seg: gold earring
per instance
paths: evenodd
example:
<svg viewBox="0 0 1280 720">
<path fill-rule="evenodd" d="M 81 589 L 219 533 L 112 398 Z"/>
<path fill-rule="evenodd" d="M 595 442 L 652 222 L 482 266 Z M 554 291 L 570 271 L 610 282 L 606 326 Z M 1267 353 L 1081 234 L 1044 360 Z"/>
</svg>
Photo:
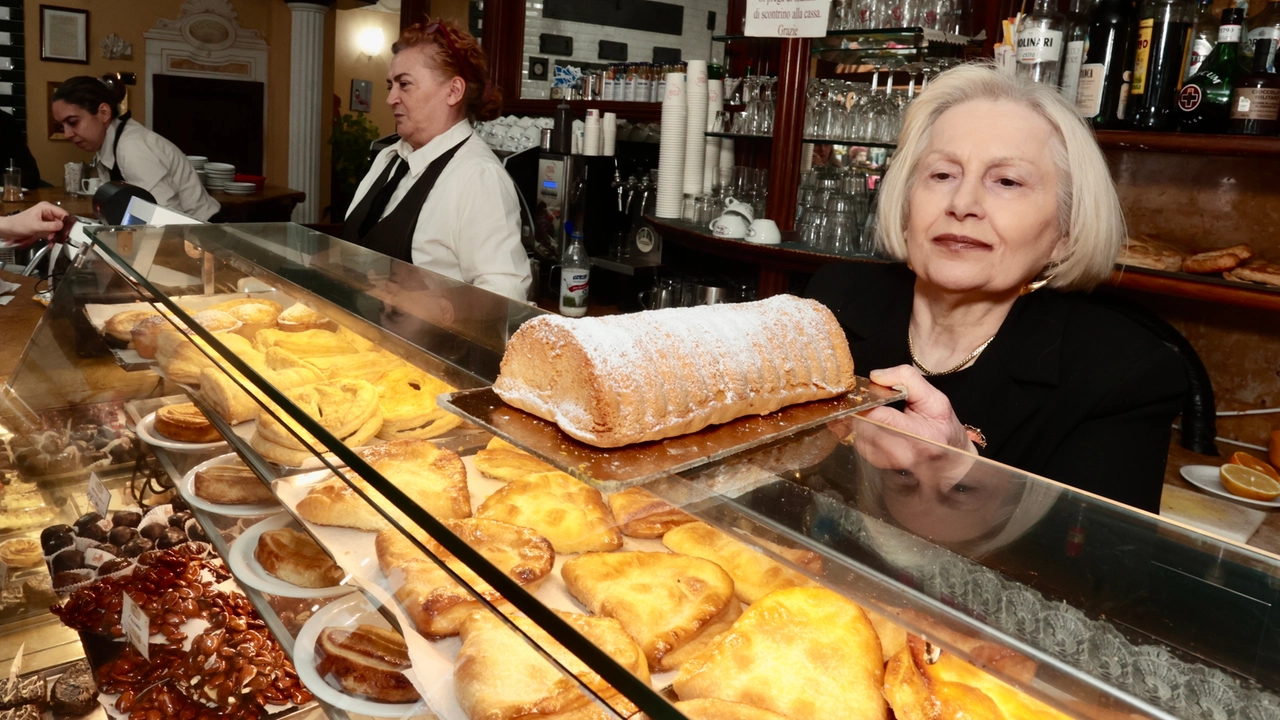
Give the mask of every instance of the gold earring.
<svg viewBox="0 0 1280 720">
<path fill-rule="evenodd" d="M 1024 285 L 1020 292 L 1020 296 L 1024 296 L 1032 293 L 1042 288 L 1052 281 L 1056 274 L 1050 271 L 1056 268 L 1060 264 L 1055 262 L 1047 265 L 1036 278 Z"/>
</svg>

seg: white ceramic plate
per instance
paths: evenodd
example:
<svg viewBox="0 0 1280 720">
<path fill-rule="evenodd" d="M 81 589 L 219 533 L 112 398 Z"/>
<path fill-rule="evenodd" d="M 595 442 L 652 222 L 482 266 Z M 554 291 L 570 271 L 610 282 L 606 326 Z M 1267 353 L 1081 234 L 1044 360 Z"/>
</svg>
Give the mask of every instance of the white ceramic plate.
<svg viewBox="0 0 1280 720">
<path fill-rule="evenodd" d="M 1280 499 L 1273 501 L 1262 501 L 1243 498 L 1230 493 L 1224 487 L 1220 478 L 1220 470 L 1219 466 L 1203 465 L 1187 465 L 1180 468 L 1180 473 L 1184 479 L 1201 489 L 1240 504 L 1261 509 L 1275 509 L 1280 508 Z"/>
<path fill-rule="evenodd" d="M 330 627 L 354 627 L 360 624 L 368 624 L 390 629 L 390 624 L 366 602 L 362 595 L 356 594 L 334 601 L 315 613 L 300 630 L 295 641 L 293 660 L 301 681 L 316 697 L 344 710 L 375 717 L 406 717 L 430 712 L 424 703 L 400 704 L 384 703 L 360 699 L 339 691 L 322 678 L 316 668 L 317 661 L 315 647 L 320 631 Z"/>
<path fill-rule="evenodd" d="M 189 453 L 201 452 L 222 447 L 227 443 L 223 440 L 206 443 L 196 443 L 173 440 L 160 435 L 154 428 L 156 412 L 153 412 L 142 419 L 136 426 L 136 433 L 143 441 L 153 446 L 176 452 Z"/>
<path fill-rule="evenodd" d="M 254 552 L 261 536 L 264 532 L 290 526 L 294 519 L 285 513 L 262 521 L 248 528 L 230 547 L 227 558 L 227 562 L 238 581 L 263 592 L 284 597 L 299 598 L 321 598 L 338 596 L 357 590 L 355 586 L 345 585 L 322 588 L 308 588 L 298 586 L 280 579 L 267 572 L 255 558 Z"/>
<path fill-rule="evenodd" d="M 258 504 L 223 504 L 213 503 L 197 496 L 194 491 L 193 485 L 195 474 L 209 467 L 229 464 L 240 461 L 236 453 L 228 453 L 201 463 L 189 471 L 181 480 L 181 492 L 189 505 L 211 513 L 232 517 L 252 517 L 273 514 L 283 511 L 278 502 L 273 502 Z"/>
</svg>

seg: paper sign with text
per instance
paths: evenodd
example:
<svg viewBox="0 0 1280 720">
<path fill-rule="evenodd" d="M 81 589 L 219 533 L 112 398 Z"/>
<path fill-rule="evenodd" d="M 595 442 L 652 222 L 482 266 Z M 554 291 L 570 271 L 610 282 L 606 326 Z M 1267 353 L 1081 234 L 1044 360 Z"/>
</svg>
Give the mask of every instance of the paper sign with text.
<svg viewBox="0 0 1280 720">
<path fill-rule="evenodd" d="M 91 473 L 86 494 L 90 503 L 100 515 L 101 514 L 106 519 L 111 499 L 111 493 L 105 487 L 95 473 Z"/>
<path fill-rule="evenodd" d="M 126 638 L 143 657 L 149 660 L 150 621 L 142 607 L 136 604 L 126 592 L 122 591 L 121 625 Z"/>
<path fill-rule="evenodd" d="M 792 38 L 821 37 L 827 33 L 829 12 L 831 5 L 830 0 L 747 0 L 744 34 L 751 37 L 781 37 Z"/>
</svg>

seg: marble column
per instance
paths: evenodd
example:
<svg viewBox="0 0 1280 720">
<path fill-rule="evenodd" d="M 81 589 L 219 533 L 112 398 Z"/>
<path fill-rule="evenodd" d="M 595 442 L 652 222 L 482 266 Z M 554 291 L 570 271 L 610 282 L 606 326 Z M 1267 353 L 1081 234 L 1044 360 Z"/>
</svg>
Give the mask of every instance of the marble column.
<svg viewBox="0 0 1280 720">
<path fill-rule="evenodd" d="M 306 200 L 294 209 L 292 220 L 299 223 L 314 223 L 319 221 L 322 208 L 320 194 L 321 137 L 324 102 L 327 96 L 323 87 L 325 20 L 330 8 L 321 2 L 287 2 L 292 14 L 290 57 L 289 187 L 306 192 Z"/>
</svg>

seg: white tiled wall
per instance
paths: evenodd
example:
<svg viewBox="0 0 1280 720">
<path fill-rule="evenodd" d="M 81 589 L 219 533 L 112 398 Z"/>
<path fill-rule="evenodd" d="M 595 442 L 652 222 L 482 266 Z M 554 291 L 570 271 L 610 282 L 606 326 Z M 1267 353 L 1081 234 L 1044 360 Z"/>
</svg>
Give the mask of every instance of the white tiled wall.
<svg viewBox="0 0 1280 720">
<path fill-rule="evenodd" d="M 645 62 L 652 60 L 652 47 L 681 48 L 683 59 L 723 59 L 723 43 L 711 43 L 711 36 L 725 34 L 728 0 L 667 0 L 684 7 L 683 35 L 679 36 L 543 18 L 543 0 L 526 0 L 526 9 L 521 97 L 528 99 L 547 99 L 550 94 L 551 81 L 532 81 L 528 79 L 528 60 L 530 56 L 546 57 L 552 66 L 556 59 L 577 60 L 588 63 L 605 64 L 610 62 L 598 59 L 599 41 L 603 39 L 628 44 L 628 61 Z M 543 55 L 539 52 L 540 36 L 544 33 L 573 37 L 574 55 L 570 58 Z M 707 11 L 716 12 L 716 30 L 706 30 Z"/>
</svg>

